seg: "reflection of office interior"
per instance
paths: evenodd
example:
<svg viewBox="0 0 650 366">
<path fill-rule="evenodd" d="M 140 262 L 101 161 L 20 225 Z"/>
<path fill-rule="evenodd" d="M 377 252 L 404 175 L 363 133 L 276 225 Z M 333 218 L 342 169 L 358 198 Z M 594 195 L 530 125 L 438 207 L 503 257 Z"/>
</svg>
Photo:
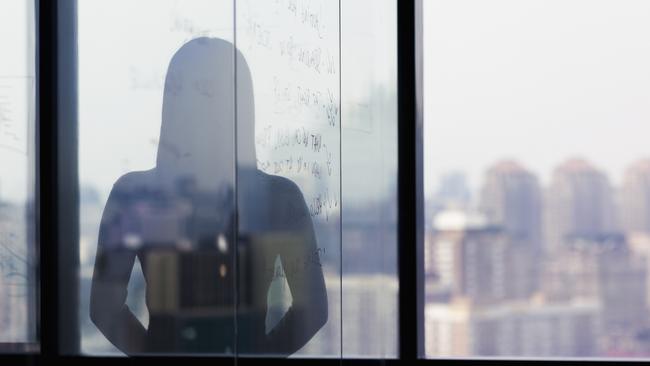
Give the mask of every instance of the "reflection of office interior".
<svg viewBox="0 0 650 366">
<path fill-rule="evenodd" d="M 377 208 L 373 205 L 356 208 L 354 212 L 347 211 L 349 219 L 345 222 L 345 263 L 349 263 L 343 275 L 343 312 L 336 310 L 340 303 L 339 270 L 325 263 L 326 284 L 330 307 L 329 322 L 340 325 L 342 315 L 344 327 L 342 331 L 346 339 L 343 351 L 345 355 L 385 356 L 395 355 L 397 351 L 395 340 L 397 329 L 397 280 L 395 276 L 395 253 L 390 251 L 379 253 L 376 249 L 378 243 L 388 242 L 396 236 L 395 222 L 380 226 L 372 217 L 377 214 Z M 292 264 L 281 262 L 277 257 L 273 263 L 254 264 L 266 256 L 263 243 L 270 244 L 282 239 L 282 234 L 266 235 L 238 236 L 238 270 L 240 274 L 239 308 L 236 313 L 242 318 L 260 317 L 267 333 L 281 319 L 293 301 L 283 271 Z M 80 310 L 86 310 L 85 316 L 81 315 L 84 347 L 87 352 L 96 353 L 111 352 L 110 344 L 89 319 L 87 314 L 90 285 L 97 235 L 97 228 L 103 208 L 102 199 L 92 187 L 83 187 L 81 194 L 81 203 L 86 213 L 81 219 L 81 301 Z M 146 282 L 137 264 L 130 277 L 127 304 L 145 326 L 149 322 L 149 313 L 144 302 L 147 286 L 165 286 L 162 280 Z M 307 344 L 301 352 L 304 356 L 337 353 L 340 346 L 341 330 L 337 327 L 324 327 L 316 338 Z M 177 270 L 179 259 L 170 248 L 152 252 L 158 266 L 165 265 L 169 267 L 148 270 L 164 272 L 171 268 L 167 286 L 178 294 L 181 275 Z M 178 314 L 182 313 L 175 295 L 166 293 L 155 306 Z M 271 275 L 270 286 L 262 291 L 253 291 L 255 277 L 260 281 L 270 281 L 252 269 L 263 268 L 266 275 Z M 180 237 L 177 225 L 165 227 L 165 237 Z M 182 342 L 185 336 L 197 335 L 194 331 L 181 332 L 177 341 Z M 221 311 L 233 315 L 234 309 L 226 305 Z M 369 334 L 363 330 L 371 328 L 382 330 Z M 258 259 L 251 258 L 251 253 L 259 253 Z M 226 276 L 231 275 L 229 265 Z M 192 343 L 185 340 L 185 347 Z M 379 304 L 369 308 L 369 304 Z"/>
<path fill-rule="evenodd" d="M 165 197 L 155 192 L 148 192 L 127 203 L 125 217 L 106 228 L 109 237 L 119 237 L 120 246 L 109 248 L 105 260 L 109 262 L 119 260 L 120 251 L 134 251 L 140 261 L 146 282 L 146 302 L 149 316 L 147 349 L 160 352 L 190 351 L 195 352 L 233 352 L 233 316 L 235 300 L 235 287 L 234 278 L 235 262 L 232 211 L 232 194 L 205 194 L 196 192 Z"/>
<path fill-rule="evenodd" d="M 115 190 L 102 218 L 101 250 L 96 261 L 91 317 L 95 323 L 114 344 L 120 344 L 122 335 L 113 333 L 105 317 L 111 314 L 131 318 L 130 313 L 118 312 L 122 304 L 106 297 L 116 291 L 122 292 L 126 285 L 125 270 L 131 272 L 131 262 L 137 255 L 147 285 L 139 291 L 139 295 L 146 295 L 148 322 L 144 347 L 130 352 L 174 353 L 179 352 L 231 354 L 236 350 L 241 354 L 283 354 L 292 352 L 290 348 L 309 339 L 327 318 L 325 299 L 317 276 L 322 272 L 322 248 L 317 248 L 310 235 L 311 227 L 289 228 L 234 233 L 234 198 L 232 189 L 227 188 L 207 193 L 183 186 L 173 192 L 137 184 L 127 188 Z M 134 323 L 118 323 L 121 328 Z M 126 335 L 127 342 L 136 342 Z"/>
</svg>

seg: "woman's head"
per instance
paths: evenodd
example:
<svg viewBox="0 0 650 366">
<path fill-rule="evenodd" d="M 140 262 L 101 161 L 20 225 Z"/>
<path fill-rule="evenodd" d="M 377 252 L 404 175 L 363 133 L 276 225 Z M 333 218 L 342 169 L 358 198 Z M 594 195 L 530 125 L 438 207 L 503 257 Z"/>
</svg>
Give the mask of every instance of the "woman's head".
<svg viewBox="0 0 650 366">
<path fill-rule="evenodd" d="M 194 181 L 198 188 L 209 190 L 234 181 L 235 167 L 255 166 L 253 86 L 249 69 L 241 53 L 229 42 L 214 38 L 197 38 L 186 43 L 174 55 L 169 65 L 165 83 L 160 136 L 157 160 L 157 168 L 162 178 L 172 183 Z"/>
</svg>

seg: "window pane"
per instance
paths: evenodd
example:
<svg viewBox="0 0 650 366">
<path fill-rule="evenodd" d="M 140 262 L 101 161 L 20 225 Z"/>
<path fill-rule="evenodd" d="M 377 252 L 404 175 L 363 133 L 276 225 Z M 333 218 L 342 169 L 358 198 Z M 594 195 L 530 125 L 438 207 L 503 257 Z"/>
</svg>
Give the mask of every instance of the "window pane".
<svg viewBox="0 0 650 366">
<path fill-rule="evenodd" d="M 396 18 L 394 1 L 364 1 L 294 0 L 272 1 L 153 0 L 78 4 L 79 44 L 79 145 L 81 201 L 80 276 L 81 351 L 88 354 L 148 353 L 327 357 L 394 357 L 397 349 L 396 206 Z M 118 17 L 122 27 L 112 26 Z"/>
<path fill-rule="evenodd" d="M 34 139 L 35 118 L 34 17 L 33 1 L 12 1 L 0 3 L 0 43 L 4 49 L 0 61 L 0 352 L 25 351 L 37 350 L 36 342 L 37 316 L 37 281 L 36 274 L 37 258 L 35 240 L 34 198 L 35 194 L 35 166 Z"/>
<path fill-rule="evenodd" d="M 233 2 L 156 0 L 155 2 L 79 3 L 79 69 L 81 224 L 81 291 L 82 351 L 86 353 L 195 353 L 286 356 L 291 354 L 341 357 L 340 298 L 341 249 L 339 4 L 313 0 L 306 2 L 237 2 L 236 11 Z M 116 29 L 111 25 L 118 16 L 123 27 Z M 144 16 L 148 19 L 147 27 L 140 26 Z"/>
<path fill-rule="evenodd" d="M 80 295 L 81 351 L 88 354 L 183 353 L 234 354 L 235 252 L 233 247 L 235 199 L 232 187 L 235 178 L 234 131 L 233 3 L 228 1 L 194 0 L 78 2 L 79 65 L 79 153 L 81 205 L 80 272 Z M 229 138 L 230 144 L 216 144 L 218 138 Z"/>
<path fill-rule="evenodd" d="M 397 236 L 396 232 L 397 216 L 397 89 L 397 47 L 396 0 L 348 0 L 341 3 L 342 91 L 342 214 L 343 236 L 342 319 L 343 354 L 345 358 L 358 357 L 391 358 L 397 356 L 398 288 L 396 269 Z"/>
<path fill-rule="evenodd" d="M 328 0 L 286 1 L 251 0 L 237 2 L 236 21 L 236 44 L 242 55 L 236 58 L 237 78 L 237 154 L 239 299 L 238 316 L 238 347 L 241 355 L 256 354 L 341 357 L 340 305 L 341 261 L 341 177 L 340 150 L 341 138 L 339 48 L 339 4 Z"/>
<path fill-rule="evenodd" d="M 650 3 L 643 1 L 443 1 L 424 1 L 424 87 L 426 223 L 425 258 L 425 345 L 427 357 L 515 356 L 540 357 L 650 357 L 648 258 L 650 245 L 650 156 L 646 135 L 650 97 Z"/>
</svg>

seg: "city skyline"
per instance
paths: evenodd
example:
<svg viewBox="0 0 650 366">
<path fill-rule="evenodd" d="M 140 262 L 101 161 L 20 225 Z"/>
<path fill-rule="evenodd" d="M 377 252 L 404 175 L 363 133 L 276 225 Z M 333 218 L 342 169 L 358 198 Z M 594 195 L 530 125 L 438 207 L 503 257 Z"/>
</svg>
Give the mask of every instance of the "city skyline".
<svg viewBox="0 0 650 366">
<path fill-rule="evenodd" d="M 645 337 L 650 323 L 650 159 L 637 159 L 626 163 L 623 181 L 615 185 L 608 174 L 595 162 L 568 156 L 554 165 L 550 179 L 542 184 L 537 172 L 529 168 L 524 160 L 495 160 L 483 167 L 480 188 L 470 192 L 462 171 L 455 171 L 441 179 L 427 205 L 429 220 L 425 235 L 426 302 L 425 307 L 427 356 L 592 356 L 648 356 L 650 345 Z"/>
<path fill-rule="evenodd" d="M 552 166 L 548 172 L 544 171 L 543 173 L 534 169 L 522 159 L 508 157 L 498 158 L 486 164 L 480 172 L 476 181 L 471 181 L 470 173 L 466 170 L 459 168 L 452 168 L 440 172 L 434 180 L 428 181 L 429 185 L 425 187 L 425 196 L 427 201 L 435 200 L 441 189 L 444 190 L 449 190 L 452 184 L 457 186 L 454 194 L 459 195 L 461 194 L 459 190 L 464 190 L 471 195 L 465 199 L 477 204 L 476 199 L 480 195 L 487 173 L 497 165 L 504 164 L 511 164 L 518 165 L 523 170 L 532 174 L 538 181 L 542 188 L 549 186 L 554 175 L 559 167 L 568 162 L 582 162 L 588 164 L 594 169 L 602 173 L 606 177 L 613 188 L 620 188 L 626 184 L 626 180 L 630 180 L 632 175 L 631 171 L 635 168 L 642 171 L 646 170 L 650 171 L 650 154 L 633 159 L 629 161 L 622 167 L 621 171 L 615 174 L 611 174 L 608 170 L 604 169 L 596 162 L 581 155 L 576 154 L 574 155 L 568 155 L 558 161 Z M 423 170 L 428 170 L 426 165 Z M 613 178 L 618 175 L 618 179 Z"/>
</svg>

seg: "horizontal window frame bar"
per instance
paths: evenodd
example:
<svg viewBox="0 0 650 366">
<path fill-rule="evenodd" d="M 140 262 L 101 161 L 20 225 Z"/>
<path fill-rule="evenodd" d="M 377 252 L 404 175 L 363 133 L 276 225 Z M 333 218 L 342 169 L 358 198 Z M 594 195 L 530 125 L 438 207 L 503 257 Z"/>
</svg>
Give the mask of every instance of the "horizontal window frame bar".
<svg viewBox="0 0 650 366">
<path fill-rule="evenodd" d="M 388 366 L 413 365 L 495 365 L 531 365 L 540 366 L 573 365 L 577 366 L 594 365 L 604 366 L 623 365 L 629 366 L 648 365 L 648 361 L 625 359 L 621 360 L 581 359 L 545 359 L 508 358 L 480 359 L 476 358 L 458 359 L 443 358 L 433 359 L 420 359 L 413 361 L 395 359 L 329 358 L 286 358 L 252 357 L 241 356 L 235 357 L 205 356 L 142 356 L 128 357 L 118 356 L 114 357 L 104 356 L 59 356 L 54 360 L 50 357 L 39 355 L 17 354 L 2 354 L 0 358 L 0 364 L 7 365 L 49 365 L 55 361 L 71 366 L 92 364 L 97 366 L 110 365 L 136 365 L 149 364 L 158 366 L 177 365 L 181 363 L 187 365 L 214 365 L 218 362 L 231 362 L 241 366 L 272 365 L 297 365 L 332 366 L 336 365 L 365 366 L 383 365 Z"/>
</svg>

